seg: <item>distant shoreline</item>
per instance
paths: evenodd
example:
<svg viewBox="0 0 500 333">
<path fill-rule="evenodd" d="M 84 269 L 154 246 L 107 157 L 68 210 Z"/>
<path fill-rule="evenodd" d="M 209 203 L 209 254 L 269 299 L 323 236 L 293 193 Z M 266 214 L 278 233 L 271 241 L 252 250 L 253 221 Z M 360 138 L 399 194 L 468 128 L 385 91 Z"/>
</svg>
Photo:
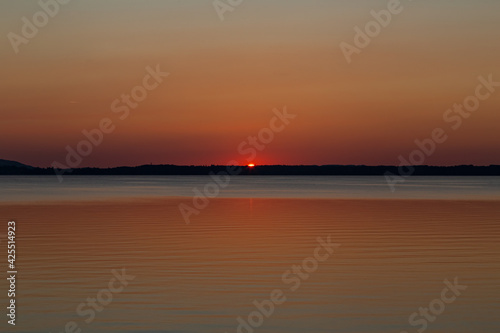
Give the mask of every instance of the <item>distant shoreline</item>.
<svg viewBox="0 0 500 333">
<path fill-rule="evenodd" d="M 400 173 L 397 166 L 376 166 L 354 165 L 299 165 L 295 166 L 287 165 L 262 165 L 250 168 L 245 166 L 241 167 L 241 171 L 237 175 L 250 176 L 268 176 L 284 175 L 289 176 L 314 175 L 325 176 L 329 175 L 348 176 L 383 176 L 388 172 L 395 174 Z M 223 172 L 227 169 L 227 166 L 218 165 L 206 166 L 151 165 L 144 165 L 133 167 L 95 168 L 79 168 L 71 170 L 62 170 L 66 176 L 73 175 L 192 175 L 208 175 Z M 500 176 L 500 165 L 482 166 L 465 165 L 453 166 L 427 166 L 413 166 L 413 176 Z M 26 166 L 0 166 L 0 175 L 55 175 L 55 170 L 52 168 L 42 168 Z"/>
</svg>

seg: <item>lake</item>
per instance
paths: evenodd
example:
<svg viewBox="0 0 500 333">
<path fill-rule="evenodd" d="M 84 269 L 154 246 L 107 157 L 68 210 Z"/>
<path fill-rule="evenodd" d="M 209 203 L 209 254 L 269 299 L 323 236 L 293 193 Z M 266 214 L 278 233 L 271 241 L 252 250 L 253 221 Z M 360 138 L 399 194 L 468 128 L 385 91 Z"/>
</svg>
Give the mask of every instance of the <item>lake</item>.
<svg viewBox="0 0 500 333">
<path fill-rule="evenodd" d="M 500 177 L 455 177 L 451 176 L 445 177 L 432 176 L 410 177 L 403 183 L 397 184 L 393 193 L 384 177 L 364 176 L 237 176 L 231 178 L 227 187 L 222 188 L 217 197 L 234 198 L 320 198 L 343 199 L 437 199 L 500 200 Z M 139 197 L 187 197 L 194 196 L 193 188 L 198 188 L 202 191 L 206 185 L 215 182 L 210 176 L 65 176 L 61 184 L 55 176 L 0 176 L 0 183 L 2 187 L 0 194 L 0 202 L 17 202 L 85 200 L 108 199 Z"/>
<path fill-rule="evenodd" d="M 14 328 L 1 323 L 10 332 L 210 332 L 270 333 L 299 332 L 331 333 L 470 332 L 496 333 L 500 331 L 500 177 L 412 177 L 391 192 L 383 177 L 285 176 L 251 177 L 237 176 L 213 198 L 206 198 L 207 204 L 196 208 L 192 198 L 195 187 L 202 191 L 213 180 L 204 176 L 65 177 L 62 184 L 54 177 L 10 177 L 1 177 L 0 212 L 5 227 L 0 233 L 7 233 L 7 221 L 16 220 L 17 306 L 17 323 Z M 180 204 L 197 210 L 187 225 L 180 211 Z M 4 299 L 8 286 L 5 280 L 0 285 Z"/>
</svg>

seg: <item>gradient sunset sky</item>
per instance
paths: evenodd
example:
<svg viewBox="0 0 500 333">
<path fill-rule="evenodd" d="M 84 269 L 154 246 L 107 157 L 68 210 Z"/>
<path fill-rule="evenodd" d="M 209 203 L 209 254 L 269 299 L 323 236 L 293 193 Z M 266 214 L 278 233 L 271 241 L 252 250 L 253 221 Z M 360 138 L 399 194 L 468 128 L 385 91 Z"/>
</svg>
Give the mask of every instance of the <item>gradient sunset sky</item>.
<svg viewBox="0 0 500 333">
<path fill-rule="evenodd" d="M 1 62 L 0 99 L 0 158 L 48 168 L 54 160 L 64 163 L 67 145 L 74 147 L 83 137 L 82 130 L 96 128 L 103 117 L 112 119 L 116 127 L 80 166 L 107 166 L 153 164 L 224 164 L 231 160 L 244 160 L 237 150 L 239 144 L 269 124 L 274 108 L 286 108 L 298 117 L 258 155 L 254 162 L 258 164 L 397 164 L 399 155 L 407 156 L 415 147 L 414 140 L 427 138 L 435 127 L 445 128 L 450 137 L 425 163 L 440 165 L 469 164 L 500 164 L 500 89 L 454 132 L 442 119 L 445 111 L 474 93 L 480 75 L 500 79 L 500 0 L 435 0 L 401 1 L 404 10 L 348 65 L 338 44 L 344 41 L 353 44 L 355 26 L 363 26 L 372 19 L 369 11 L 387 8 L 387 1 L 319 0 L 246 0 L 221 21 L 210 0 L 75 0 L 64 6 L 17 55 L 6 35 L 11 31 L 20 34 L 23 16 L 31 18 L 40 8 L 37 1 L 16 0 L 0 2 Z M 146 67 L 158 65 L 171 75 L 123 121 L 109 108 L 112 102 L 142 82 Z"/>
</svg>

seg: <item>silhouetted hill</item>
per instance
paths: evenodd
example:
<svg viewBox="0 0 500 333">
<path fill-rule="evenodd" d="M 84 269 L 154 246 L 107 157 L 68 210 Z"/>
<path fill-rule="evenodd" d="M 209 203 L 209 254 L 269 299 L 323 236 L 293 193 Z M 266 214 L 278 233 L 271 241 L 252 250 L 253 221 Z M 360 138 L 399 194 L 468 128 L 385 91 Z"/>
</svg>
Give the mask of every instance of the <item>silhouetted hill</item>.
<svg viewBox="0 0 500 333">
<path fill-rule="evenodd" d="M 34 168 L 31 166 L 27 165 L 14 161 L 12 161 L 0 159 L 0 167 L 10 167 L 27 168 Z"/>
<path fill-rule="evenodd" d="M 400 175 L 398 167 L 394 166 L 337 165 L 298 165 L 294 166 L 288 165 L 263 165 L 252 168 L 246 167 L 242 167 L 238 175 L 379 175 L 385 175 L 386 172 L 390 172 L 395 175 Z M 207 175 L 226 171 L 227 166 L 189 166 L 167 165 L 144 165 L 135 167 L 95 168 L 81 168 L 64 171 L 64 176 L 69 175 Z M 482 166 L 465 165 L 455 166 L 424 166 L 415 166 L 411 175 L 418 176 L 430 175 L 443 176 L 500 176 L 500 165 Z M 39 168 L 27 166 L 20 163 L 7 161 L 11 164 L 0 165 L 0 175 L 55 175 L 55 171 L 51 168 Z"/>
</svg>

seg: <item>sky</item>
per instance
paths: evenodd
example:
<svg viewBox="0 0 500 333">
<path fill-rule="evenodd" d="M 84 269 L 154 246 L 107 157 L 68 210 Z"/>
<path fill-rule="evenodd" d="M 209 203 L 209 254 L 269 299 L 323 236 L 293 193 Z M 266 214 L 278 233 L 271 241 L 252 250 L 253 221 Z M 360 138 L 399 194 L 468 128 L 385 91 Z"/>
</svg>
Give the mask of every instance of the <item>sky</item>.
<svg viewBox="0 0 500 333">
<path fill-rule="evenodd" d="M 0 68 L 0 158 L 48 168 L 55 162 L 68 166 L 68 148 L 76 151 L 80 158 L 71 160 L 76 167 L 154 164 L 209 165 L 238 161 L 242 164 L 338 164 L 395 165 L 419 149 L 414 140 L 428 140 L 436 128 L 442 128 L 447 138 L 426 155 L 422 164 L 442 165 L 473 164 L 481 165 L 500 164 L 500 86 L 481 102 L 478 108 L 459 121 L 443 118 L 448 109 L 475 95 L 480 75 L 500 82 L 500 2 L 496 0 L 435 0 L 401 1 L 398 13 L 391 14 L 391 21 L 370 37 L 370 44 L 351 54 L 349 63 L 341 46 L 343 42 L 355 47 L 355 27 L 362 29 L 374 18 L 370 12 L 387 10 L 389 1 L 315 0 L 245 0 L 223 13 L 218 13 L 211 0 L 74 0 L 59 7 L 34 36 L 23 35 L 24 16 L 31 23 L 42 9 L 37 1 L 18 0 L 0 2 Z M 130 108 L 126 117 L 112 108 L 113 102 L 143 83 L 147 68 L 170 73 L 134 108 Z M 296 117 L 252 154 L 242 154 L 242 146 L 249 149 L 248 136 L 256 136 L 270 125 L 274 111 L 285 109 Z M 113 129 L 83 157 L 77 149 L 86 138 L 82 132 L 98 129 L 103 119 L 110 119 Z M 14 33 L 27 43 L 12 43 Z M 221 8 L 228 8 L 227 0 L 220 0 Z"/>
</svg>

